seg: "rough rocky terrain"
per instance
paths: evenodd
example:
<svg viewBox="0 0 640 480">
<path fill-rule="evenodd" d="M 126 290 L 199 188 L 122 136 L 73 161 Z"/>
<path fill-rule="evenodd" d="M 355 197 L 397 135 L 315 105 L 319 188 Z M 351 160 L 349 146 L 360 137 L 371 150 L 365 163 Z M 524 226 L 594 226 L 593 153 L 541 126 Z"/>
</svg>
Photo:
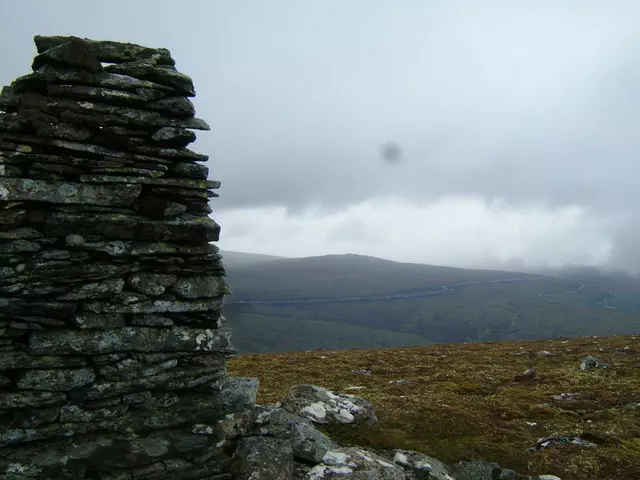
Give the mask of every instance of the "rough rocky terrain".
<svg viewBox="0 0 640 480">
<path fill-rule="evenodd" d="M 370 450 L 391 461 L 397 449 L 421 452 L 450 466 L 449 474 L 457 480 L 461 460 L 471 469 L 475 462 L 496 463 L 519 474 L 535 476 L 542 474 L 555 475 L 563 480 L 636 480 L 640 475 L 640 335 L 613 337 L 558 338 L 554 340 L 435 345 L 371 350 L 315 351 L 241 355 L 228 361 L 229 373 L 236 375 L 251 375 L 261 378 L 257 402 L 289 404 L 283 398 L 300 383 L 310 383 L 328 388 L 337 395 L 353 394 L 366 398 L 375 408 L 376 423 L 342 424 L 316 424 L 317 428 L 337 443 Z M 531 368 L 536 374 L 522 379 L 515 378 Z M 485 474 L 471 478 L 492 478 Z"/>
</svg>

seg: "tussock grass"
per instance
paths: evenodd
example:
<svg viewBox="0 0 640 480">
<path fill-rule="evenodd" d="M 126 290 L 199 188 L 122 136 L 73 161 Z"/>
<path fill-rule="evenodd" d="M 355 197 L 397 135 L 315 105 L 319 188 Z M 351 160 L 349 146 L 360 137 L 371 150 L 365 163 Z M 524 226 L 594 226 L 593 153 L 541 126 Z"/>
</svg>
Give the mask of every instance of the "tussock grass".
<svg viewBox="0 0 640 480">
<path fill-rule="evenodd" d="M 379 420 L 375 426 L 330 426 L 325 431 L 337 440 L 380 450 L 399 448 L 421 451 L 449 463 L 471 458 L 492 460 L 521 473 L 558 475 L 564 480 L 640 480 L 640 409 L 623 408 L 627 404 L 640 401 L 640 335 L 618 337 L 422 346 L 372 350 L 319 351 L 242 355 L 229 361 L 229 374 L 260 377 L 261 385 L 258 402 L 274 403 L 280 400 L 292 385 L 309 382 L 332 390 L 364 396 L 375 404 Z M 580 436 L 597 444 L 596 448 L 569 446 L 550 448 L 534 453 L 526 452 L 538 438 L 552 435 Z M 579 370 L 580 359 L 589 353 L 610 364 L 610 369 L 583 373 Z M 533 381 L 518 383 L 512 377 L 531 367 L 536 367 L 537 376 Z M 521 350 L 535 352 L 544 350 L 552 352 L 552 356 L 512 355 Z M 551 396 L 574 392 L 578 397 L 570 400 L 554 400 Z M 351 373 L 357 368 L 372 371 L 372 376 Z M 407 386 L 389 383 L 401 379 L 412 380 Z M 354 391 L 351 386 L 365 387 Z"/>
</svg>

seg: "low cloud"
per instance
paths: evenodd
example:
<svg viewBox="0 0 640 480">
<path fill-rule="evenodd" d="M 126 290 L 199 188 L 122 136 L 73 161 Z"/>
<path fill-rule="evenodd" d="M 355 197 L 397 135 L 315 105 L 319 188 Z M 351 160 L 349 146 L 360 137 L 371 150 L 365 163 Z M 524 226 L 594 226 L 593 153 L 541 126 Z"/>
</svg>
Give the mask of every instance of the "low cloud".
<svg viewBox="0 0 640 480">
<path fill-rule="evenodd" d="M 533 205 L 514 208 L 499 200 L 489 202 L 473 197 L 448 197 L 427 205 L 423 205 L 397 198 L 383 198 L 363 202 L 336 213 L 322 214 L 319 209 L 309 208 L 304 213 L 288 214 L 285 207 L 228 210 L 217 216 L 223 226 L 221 248 L 230 250 L 253 251 L 270 254 L 297 257 L 336 253 L 358 253 L 401 261 L 465 267 L 522 267 L 559 266 L 566 264 L 604 265 L 608 262 L 611 249 L 611 239 L 606 236 L 607 220 L 596 219 L 584 209 L 576 206 L 552 207 Z M 243 227 L 248 224 L 254 225 L 250 232 Z"/>
<path fill-rule="evenodd" d="M 209 121 L 211 132 L 201 133 L 194 148 L 210 155 L 211 178 L 222 181 L 221 197 L 212 202 L 213 215 L 223 226 L 223 247 L 249 251 L 301 255 L 337 252 L 366 253 L 394 259 L 457 265 L 600 263 L 640 272 L 640 198 L 639 179 L 640 123 L 640 3 L 636 1 L 566 0 L 407 1 L 367 0 L 308 2 L 277 0 L 253 3 L 194 1 L 184 10 L 165 0 L 112 1 L 87 8 L 84 0 L 62 0 L 55 2 L 9 2 L 4 8 L 0 43 L 5 46 L 0 83 L 5 84 L 28 71 L 33 52 L 32 37 L 37 34 L 69 34 L 167 47 L 172 51 L 179 69 L 195 79 L 197 115 Z"/>
</svg>

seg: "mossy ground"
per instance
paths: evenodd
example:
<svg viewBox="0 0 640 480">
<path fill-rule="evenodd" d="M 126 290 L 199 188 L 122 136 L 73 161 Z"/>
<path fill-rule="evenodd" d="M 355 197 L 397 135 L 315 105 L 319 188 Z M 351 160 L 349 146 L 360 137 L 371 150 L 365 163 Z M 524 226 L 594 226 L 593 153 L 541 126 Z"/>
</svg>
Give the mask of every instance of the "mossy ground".
<svg viewBox="0 0 640 480">
<path fill-rule="evenodd" d="M 379 420 L 375 426 L 333 426 L 326 430 L 335 440 L 381 449 L 400 448 L 421 451 L 451 464 L 468 457 L 491 460 L 521 473 L 557 475 L 564 480 L 640 480 L 640 409 L 623 408 L 627 404 L 640 401 L 640 336 L 613 337 L 425 346 L 372 350 L 320 351 L 241 355 L 228 362 L 231 375 L 260 377 L 261 384 L 258 402 L 274 403 L 280 400 L 291 386 L 300 383 L 311 383 L 337 391 L 364 396 L 375 404 Z M 526 452 L 541 437 L 552 435 L 580 436 L 598 445 L 595 449 L 575 446 L 554 447 L 533 453 Z M 596 355 L 611 368 L 588 372 L 580 372 L 580 359 L 586 355 Z M 530 382 L 516 383 L 513 377 L 531 367 L 537 368 L 537 378 Z M 550 351 L 552 356 L 514 355 L 518 351 L 540 352 Z M 551 396 L 572 392 L 578 396 L 571 400 L 554 400 Z M 372 372 L 370 376 L 351 373 L 356 369 L 366 369 Z M 401 379 L 414 381 L 406 386 L 389 382 Z M 353 386 L 365 387 L 357 390 L 347 388 Z"/>
</svg>

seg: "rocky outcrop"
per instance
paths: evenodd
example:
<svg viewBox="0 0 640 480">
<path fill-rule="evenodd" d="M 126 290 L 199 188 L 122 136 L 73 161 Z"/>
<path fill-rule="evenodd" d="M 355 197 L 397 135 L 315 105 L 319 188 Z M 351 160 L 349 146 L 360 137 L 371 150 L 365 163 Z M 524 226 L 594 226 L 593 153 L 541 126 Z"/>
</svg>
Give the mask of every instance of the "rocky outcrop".
<svg viewBox="0 0 640 480">
<path fill-rule="evenodd" d="M 286 397 L 281 402 L 284 409 L 288 411 L 302 416 L 316 423 L 340 423 L 344 424 L 357 423 L 373 423 L 377 421 L 373 407 L 370 402 L 360 397 L 347 394 L 338 394 L 321 387 L 313 385 L 296 385 L 291 389 Z"/>
<path fill-rule="evenodd" d="M 314 412 L 319 404 L 332 411 L 336 404 L 329 400 L 348 399 L 349 404 L 365 407 L 366 415 L 360 417 L 360 421 L 371 424 L 376 422 L 376 415 L 372 405 L 366 400 L 357 396 L 340 394 L 315 385 L 294 385 L 282 401 L 274 405 L 255 405 L 245 411 L 229 415 L 219 424 L 230 446 L 235 450 L 231 466 L 234 478 L 250 480 L 561 480 L 550 475 L 534 476 L 520 475 L 495 463 L 481 460 L 464 461 L 451 465 L 419 452 L 403 450 L 375 451 L 361 447 L 340 445 L 318 430 L 316 426 L 345 423 L 340 414 L 319 416 L 309 413 L 309 406 Z M 354 418 L 348 423 L 358 424 L 358 419 Z"/>
<path fill-rule="evenodd" d="M 165 479 L 228 478 L 232 452 L 225 451 L 225 433 L 220 422 L 228 414 L 245 410 L 255 403 L 257 381 L 227 377 L 224 360 L 235 352 L 220 308 L 226 288 L 220 254 L 210 242 L 218 239 L 220 228 L 210 217 L 209 200 L 220 183 L 208 180 L 207 157 L 185 148 L 196 139 L 192 129 L 209 129 L 205 121 L 196 118 L 190 98 L 196 94 L 190 78 L 176 70 L 170 51 L 128 44 L 66 37 L 35 37 L 38 53 L 33 62 L 33 72 L 3 88 L 0 98 L 0 425 L 0 479 Z"/>
</svg>

